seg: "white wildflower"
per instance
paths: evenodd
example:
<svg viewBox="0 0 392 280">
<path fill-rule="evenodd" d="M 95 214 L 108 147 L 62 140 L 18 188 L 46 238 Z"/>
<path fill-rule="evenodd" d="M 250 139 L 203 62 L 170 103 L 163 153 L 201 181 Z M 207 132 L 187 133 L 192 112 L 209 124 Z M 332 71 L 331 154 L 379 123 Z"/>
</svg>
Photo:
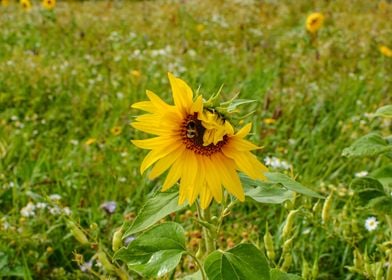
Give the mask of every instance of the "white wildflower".
<svg viewBox="0 0 392 280">
<path fill-rule="evenodd" d="M 35 206 L 32 202 L 29 202 L 27 205 L 20 210 L 20 214 L 24 217 L 31 217 L 35 215 L 35 211 L 34 213 L 36 207 Z"/>
<path fill-rule="evenodd" d="M 378 223 L 379 223 L 375 217 L 370 217 L 366 219 L 365 223 L 365 227 L 369 232 L 371 231 L 375 231 L 373 230 L 377 229 Z"/>
<path fill-rule="evenodd" d="M 357 177 L 359 178 L 362 177 L 366 177 L 368 175 L 368 171 L 362 171 L 358 172 L 354 174 L 356 178 Z"/>
<path fill-rule="evenodd" d="M 61 195 L 57 194 L 52 194 L 50 195 L 49 196 L 50 200 L 55 201 L 57 201 L 61 199 L 62 198 Z"/>
</svg>

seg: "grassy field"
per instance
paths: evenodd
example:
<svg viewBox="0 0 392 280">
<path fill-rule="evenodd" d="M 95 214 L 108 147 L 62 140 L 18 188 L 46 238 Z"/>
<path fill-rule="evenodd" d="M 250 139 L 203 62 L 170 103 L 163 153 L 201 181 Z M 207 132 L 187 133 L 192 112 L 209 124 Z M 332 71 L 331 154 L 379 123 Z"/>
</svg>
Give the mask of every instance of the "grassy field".
<svg viewBox="0 0 392 280">
<path fill-rule="evenodd" d="M 392 46 L 392 4 L 384 1 L 204 1 L 111 1 L 58 2 L 53 11 L 45 11 L 36 0 L 32 9 L 27 13 L 14 1 L 0 9 L 0 278 L 49 279 L 92 279 L 111 274 L 94 261 L 92 274 L 79 265 L 94 256 L 97 247 L 106 247 L 109 255 L 112 233 L 126 220 L 132 220 L 150 192 L 160 188 L 162 179 L 150 181 L 139 173 L 139 166 L 146 153 L 131 144 L 130 139 L 146 137 L 130 127 L 129 123 L 138 112 L 129 108 L 136 101 L 146 100 L 145 90 L 150 89 L 171 103 L 167 72 L 171 72 L 185 80 L 192 88 L 208 96 L 216 92 L 223 84 L 222 95 L 226 101 L 238 93 L 240 98 L 256 100 L 252 104 L 239 107 L 245 122 L 252 121 L 253 125 L 251 140 L 264 148 L 256 153 L 260 160 L 277 157 L 271 169 L 288 173 L 287 164 L 298 181 L 327 197 L 333 189 L 335 194 L 329 211 L 330 221 L 327 225 L 320 220 L 324 201 L 302 197 L 289 205 L 261 205 L 250 201 L 235 207 L 224 228 L 221 243 L 222 248 L 230 247 L 232 242 L 250 241 L 262 247 L 266 221 L 279 249 L 280 231 L 289 209 L 306 209 L 295 219 L 296 233 L 292 250 L 293 260 L 289 271 L 308 279 L 385 279 L 374 274 L 349 270 L 357 253 L 374 271 L 389 258 L 380 245 L 391 240 L 392 236 L 385 217 L 355 204 L 349 185 L 359 171 L 369 172 L 389 162 L 385 157 L 349 159 L 342 156 L 342 151 L 359 137 L 375 130 L 387 136 L 391 129 L 391 123 L 368 115 L 392 101 L 392 59 L 379 51 L 379 45 Z M 323 13 L 326 21 L 313 40 L 305 28 L 306 17 L 315 10 Z M 80 226 L 94 245 L 86 246 L 79 243 L 66 224 L 71 220 Z M 366 231 L 365 220 L 374 215 L 379 223 L 375 231 Z M 101 204 L 110 201 L 117 203 L 114 213 L 105 212 Z M 185 261 L 178 273 L 195 269 Z M 195 229 L 189 224 L 186 229 L 192 233 Z M 185 219 L 182 215 L 168 219 Z M 384 276 L 387 265 L 380 269 Z"/>
</svg>

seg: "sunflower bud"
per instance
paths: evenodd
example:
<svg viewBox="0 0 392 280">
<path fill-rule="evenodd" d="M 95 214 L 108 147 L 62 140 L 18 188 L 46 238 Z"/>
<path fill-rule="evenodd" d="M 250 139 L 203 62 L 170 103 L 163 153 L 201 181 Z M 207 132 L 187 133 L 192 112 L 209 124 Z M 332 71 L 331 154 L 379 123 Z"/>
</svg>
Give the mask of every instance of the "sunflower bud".
<svg viewBox="0 0 392 280">
<path fill-rule="evenodd" d="M 112 244 L 112 249 L 115 253 L 121 246 L 122 244 L 122 240 L 123 230 L 121 226 L 113 235 Z"/>
<path fill-rule="evenodd" d="M 86 236 L 82 230 L 73 222 L 72 221 L 68 221 L 67 224 L 72 234 L 75 238 L 78 241 L 83 245 L 89 244 L 89 242 Z"/>
<path fill-rule="evenodd" d="M 291 238 L 285 241 L 282 247 L 282 254 L 285 254 L 289 252 L 292 247 L 292 245 L 294 237 Z"/>
<path fill-rule="evenodd" d="M 267 254 L 268 258 L 272 261 L 274 261 L 276 255 L 275 254 L 273 241 L 272 236 L 269 231 L 268 229 L 268 225 L 267 223 L 266 232 L 263 238 L 264 240 L 264 244 Z"/>
<path fill-rule="evenodd" d="M 315 260 L 313 264 L 311 273 L 312 275 L 312 279 L 317 279 L 317 277 L 319 273 L 319 271 L 318 260 Z"/>
<path fill-rule="evenodd" d="M 325 201 L 323 206 L 322 213 L 322 221 L 325 225 L 329 218 L 330 210 L 331 207 L 333 202 L 333 191 L 332 191 Z"/>
<path fill-rule="evenodd" d="M 301 275 L 303 279 L 309 279 L 310 270 L 309 265 L 305 258 L 303 258 L 302 261 L 302 271 Z"/>
<path fill-rule="evenodd" d="M 283 239 L 287 239 L 287 238 L 291 233 L 296 213 L 300 210 L 291 210 L 288 215 L 286 219 L 286 222 L 284 227 L 282 231 L 282 237 Z"/>
</svg>

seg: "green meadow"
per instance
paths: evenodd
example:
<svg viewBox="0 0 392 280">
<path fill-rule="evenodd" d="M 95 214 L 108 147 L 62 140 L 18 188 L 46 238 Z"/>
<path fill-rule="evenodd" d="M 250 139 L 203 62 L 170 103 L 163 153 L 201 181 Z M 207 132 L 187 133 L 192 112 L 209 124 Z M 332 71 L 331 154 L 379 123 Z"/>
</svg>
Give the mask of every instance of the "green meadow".
<svg viewBox="0 0 392 280">
<path fill-rule="evenodd" d="M 234 98 L 254 100 L 239 106 L 232 120 L 241 126 L 252 121 L 252 130 L 247 139 L 264 148 L 254 151 L 258 159 L 274 171 L 286 174 L 327 199 L 319 199 L 300 194 L 282 203 L 266 204 L 247 198 L 245 202 L 236 204 L 225 219 L 218 240 L 219 249 L 226 250 L 240 243 L 252 243 L 266 255 L 270 266 L 306 279 L 363 279 L 392 280 L 392 194 L 391 139 L 383 141 L 391 134 L 391 114 L 373 114 L 380 108 L 392 103 L 392 53 L 380 52 L 380 46 L 392 47 L 392 3 L 385 1 L 311 1 L 201 0 L 115 1 L 58 1 L 53 10 L 44 9 L 39 1 L 33 1 L 31 10 L 25 11 L 16 0 L 0 7 L 0 279 L 145 279 L 118 260 L 112 260 L 112 235 L 125 221 L 131 224 L 147 199 L 160 190 L 165 176 L 152 180 L 140 174 L 140 165 L 147 152 L 132 145 L 130 139 L 147 139 L 148 135 L 136 130 L 129 125 L 140 112 L 131 108 L 132 103 L 147 100 L 146 90 L 151 90 L 168 103 L 173 103 L 167 72 L 171 73 L 187 82 L 194 91 L 208 97 L 221 90 L 221 101 Z M 191 222 L 197 212 L 194 205 L 163 218 L 183 224 L 186 231 L 187 247 L 195 252 L 202 241 L 200 225 Z M 158 279 L 182 279 L 186 275 L 197 271 L 197 266 L 191 258 L 184 257 L 175 270 Z M 317 33 L 311 34 L 305 28 L 307 15 L 319 11 L 326 18 Z M 298 210 L 293 218 L 290 248 L 283 253 L 285 240 L 282 234 L 288 213 Z M 353 151 L 345 149 L 370 132 L 380 137 L 374 147 L 367 144 Z M 266 248 L 265 235 L 268 230 L 273 241 L 273 247 Z M 96 255 L 103 252 L 110 265 Z M 273 250 L 276 256 L 271 258 L 268 251 Z M 383 200 L 375 201 L 381 194 Z"/>
</svg>

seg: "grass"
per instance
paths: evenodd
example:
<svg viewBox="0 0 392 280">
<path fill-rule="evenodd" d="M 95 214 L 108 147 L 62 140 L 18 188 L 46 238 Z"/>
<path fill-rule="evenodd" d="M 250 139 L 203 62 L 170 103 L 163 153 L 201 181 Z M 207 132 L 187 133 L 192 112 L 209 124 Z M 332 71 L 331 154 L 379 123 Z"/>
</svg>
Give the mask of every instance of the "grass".
<svg viewBox="0 0 392 280">
<path fill-rule="evenodd" d="M 27 14 L 14 2 L 0 10 L 0 212 L 3 225 L 0 234 L 0 270 L 27 279 L 90 279 L 93 275 L 82 272 L 74 260 L 76 251 L 88 260 L 95 250 L 81 246 L 72 236 L 65 225 L 66 214 L 52 214 L 49 209 L 71 209 L 71 218 L 81 224 L 92 239 L 109 247 L 114 229 L 122 224 L 124 217 L 136 212 L 152 189 L 159 188 L 160 180 L 151 182 L 139 174 L 139 165 L 145 153 L 132 145 L 130 139 L 144 137 L 127 125 L 137 113 L 129 108 L 132 103 L 146 99 L 145 90 L 150 89 L 169 101 L 170 92 L 166 72 L 171 71 L 208 96 L 223 86 L 223 98 L 228 99 L 240 92 L 240 98 L 256 100 L 253 104 L 240 108 L 243 115 L 255 111 L 243 121 L 253 121 L 252 140 L 265 148 L 257 154 L 259 158 L 274 156 L 289 162 L 297 179 L 305 185 L 327 195 L 332 186 L 346 188 L 356 172 L 375 169 L 387 159 L 349 160 L 341 156 L 342 150 L 360 136 L 372 130 L 382 130 L 387 134 L 391 127 L 379 120 L 365 117 L 380 106 L 391 103 L 391 81 L 392 59 L 377 51 L 380 44 L 392 46 L 392 4 L 386 4 L 386 8 L 372 1 L 265 1 L 203 1 L 166 1 L 60 2 L 53 12 L 42 11 L 38 4 Z M 351 273 L 344 267 L 352 265 L 353 248 L 360 246 L 349 242 L 341 228 L 323 227 L 297 220 L 298 228 L 315 227 L 315 231 L 308 236 L 297 236 L 295 259 L 290 271 L 299 274 L 303 273 L 305 260 L 312 266 L 319 258 L 319 279 L 361 279 L 360 274 Z M 267 219 L 278 243 L 279 228 L 287 214 L 286 208 L 249 203 L 238 207 L 227 226 L 227 235 L 222 242 L 225 247 L 228 238 L 239 241 L 243 239 L 242 232 L 248 232 L 251 241 L 262 240 Z M 355 220 L 369 254 L 376 252 L 376 245 L 387 236 L 385 222 L 375 234 L 364 231 L 363 221 L 370 213 L 360 213 L 347 196 L 337 197 L 333 209 L 336 216 L 345 208 L 345 221 Z M 313 45 L 304 27 L 306 16 L 313 11 L 322 11 L 327 19 L 317 38 L 317 46 Z M 32 217 L 22 217 L 21 210 L 29 203 L 47 202 L 47 209 L 37 209 Z M 99 206 L 109 200 L 117 201 L 118 207 L 113 215 L 106 214 Z M 297 202 L 310 210 L 316 201 L 303 199 Z M 258 228 L 237 224 L 236 218 L 257 224 Z M 59 201 L 50 200 L 50 194 L 62 195 Z M 116 127 L 122 131 L 117 135 L 110 130 Z M 275 118 L 275 123 L 267 124 L 266 118 Z"/>
</svg>

